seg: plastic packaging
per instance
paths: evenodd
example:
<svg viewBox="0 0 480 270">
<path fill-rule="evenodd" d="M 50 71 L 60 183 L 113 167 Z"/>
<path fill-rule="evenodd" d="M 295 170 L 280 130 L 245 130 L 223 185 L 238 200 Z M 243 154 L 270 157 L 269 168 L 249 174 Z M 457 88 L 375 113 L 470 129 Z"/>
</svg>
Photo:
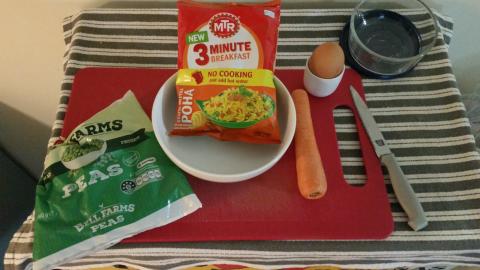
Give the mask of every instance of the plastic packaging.
<svg viewBox="0 0 480 270">
<path fill-rule="evenodd" d="M 132 92 L 128 91 L 123 97 L 115 102 L 75 128 L 63 144 L 58 145 L 48 153 L 45 162 L 45 168 L 37 185 L 35 211 L 33 259 L 33 270 L 49 269 L 77 258 L 85 256 L 113 245 L 123 239 L 152 228 L 168 224 L 197 210 L 202 205 L 191 189 L 183 173 L 168 158 L 160 147 L 154 136 L 150 120 L 143 110 Z"/>
<path fill-rule="evenodd" d="M 177 94 L 178 98 L 176 123 L 170 134 L 183 136 L 206 135 L 225 141 L 238 141 L 252 143 L 280 143 L 280 134 L 277 118 L 276 91 L 273 81 L 273 75 L 280 17 L 280 1 L 272 1 L 265 3 L 208 3 L 183 0 L 178 2 L 179 47 L 178 58 Z"/>
</svg>

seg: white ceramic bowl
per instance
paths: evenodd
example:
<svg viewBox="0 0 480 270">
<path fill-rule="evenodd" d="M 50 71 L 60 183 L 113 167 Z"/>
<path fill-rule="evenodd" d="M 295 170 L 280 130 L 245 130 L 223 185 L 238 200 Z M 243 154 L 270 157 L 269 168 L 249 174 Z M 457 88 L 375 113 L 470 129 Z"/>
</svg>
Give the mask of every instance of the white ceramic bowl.
<svg viewBox="0 0 480 270">
<path fill-rule="evenodd" d="M 277 110 L 282 140 L 281 144 L 252 144 L 237 142 L 224 142 L 205 136 L 169 136 L 168 132 L 173 128 L 176 114 L 177 99 L 175 87 L 176 73 L 166 81 L 157 94 L 152 108 L 152 121 L 155 134 L 162 148 L 170 159 L 179 167 L 186 172 L 201 179 L 217 182 L 228 183 L 246 180 L 259 175 L 271 168 L 284 154 L 292 141 L 295 132 L 296 122 L 296 114 L 293 101 L 287 89 L 279 79 L 275 77 L 274 81 L 277 91 Z"/>
</svg>

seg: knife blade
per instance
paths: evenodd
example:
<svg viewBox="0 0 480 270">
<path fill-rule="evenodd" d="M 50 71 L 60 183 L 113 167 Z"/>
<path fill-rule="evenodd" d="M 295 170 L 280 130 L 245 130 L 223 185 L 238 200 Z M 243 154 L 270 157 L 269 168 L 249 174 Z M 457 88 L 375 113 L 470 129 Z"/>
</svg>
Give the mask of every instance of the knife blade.
<svg viewBox="0 0 480 270">
<path fill-rule="evenodd" d="M 350 91 L 356 108 L 360 117 L 362 123 L 374 148 L 374 151 L 388 171 L 394 192 L 400 204 L 408 216 L 409 221 L 408 223 L 410 227 L 416 231 L 423 229 L 428 225 L 428 220 L 427 220 L 422 206 L 418 200 L 411 186 L 387 144 L 380 130 L 366 104 L 353 86 L 350 86 Z"/>
</svg>

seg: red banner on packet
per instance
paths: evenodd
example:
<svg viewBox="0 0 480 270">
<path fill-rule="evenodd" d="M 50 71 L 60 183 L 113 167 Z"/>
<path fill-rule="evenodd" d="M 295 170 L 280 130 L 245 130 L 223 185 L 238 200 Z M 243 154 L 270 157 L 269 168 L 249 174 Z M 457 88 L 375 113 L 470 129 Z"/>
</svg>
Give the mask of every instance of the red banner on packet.
<svg viewBox="0 0 480 270">
<path fill-rule="evenodd" d="M 263 3 L 209 3 L 181 0 L 178 4 L 178 47 L 178 68 L 201 69 L 222 68 L 268 69 L 273 71 L 275 65 L 278 31 L 280 20 L 280 0 Z"/>
</svg>

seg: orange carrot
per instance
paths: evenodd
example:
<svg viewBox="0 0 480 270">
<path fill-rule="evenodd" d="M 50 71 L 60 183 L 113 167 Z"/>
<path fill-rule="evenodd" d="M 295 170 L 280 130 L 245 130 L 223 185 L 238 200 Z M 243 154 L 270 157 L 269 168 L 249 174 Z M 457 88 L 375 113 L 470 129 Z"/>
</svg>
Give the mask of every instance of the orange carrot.
<svg viewBox="0 0 480 270">
<path fill-rule="evenodd" d="M 297 122 L 295 136 L 295 142 L 296 164 L 298 188 L 303 197 L 307 199 L 318 199 L 324 196 L 327 190 L 327 182 L 323 166 L 316 142 L 311 115 L 309 101 L 307 92 L 301 89 L 298 89 L 292 92 L 293 100 L 295 104 L 297 118 Z"/>
</svg>

